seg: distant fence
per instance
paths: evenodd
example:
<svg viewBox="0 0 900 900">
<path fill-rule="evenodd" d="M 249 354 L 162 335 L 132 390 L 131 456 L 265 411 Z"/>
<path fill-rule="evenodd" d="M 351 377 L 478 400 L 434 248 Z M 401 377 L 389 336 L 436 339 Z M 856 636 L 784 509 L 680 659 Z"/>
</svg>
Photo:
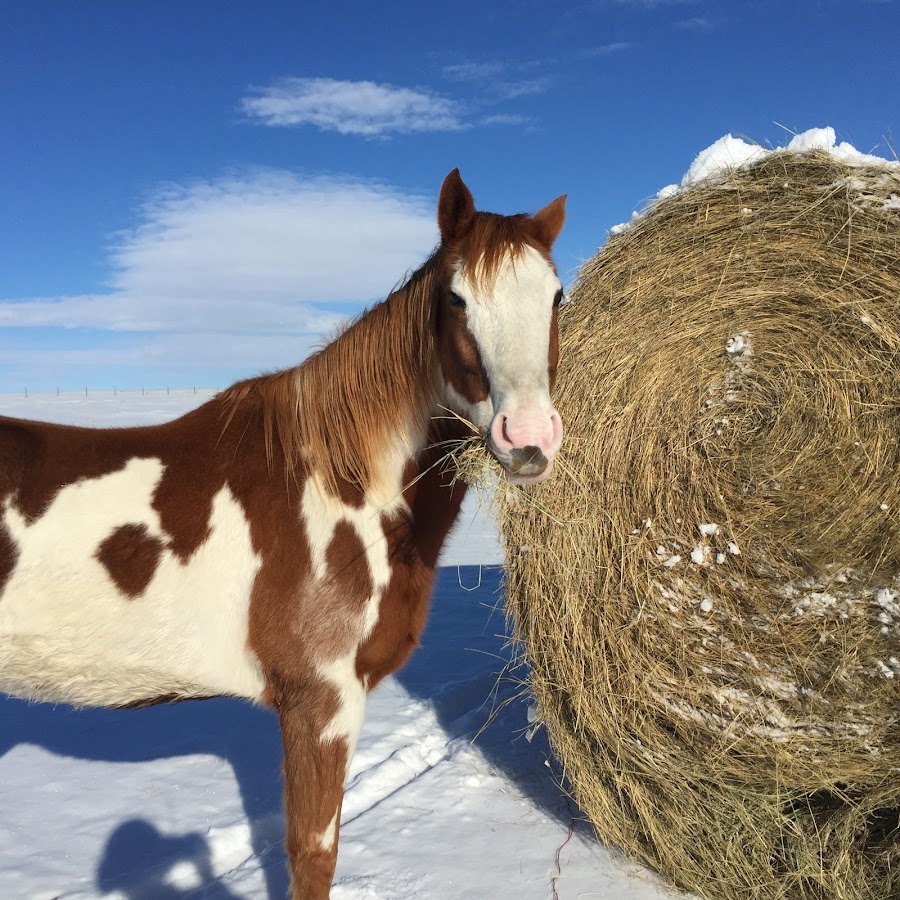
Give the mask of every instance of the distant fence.
<svg viewBox="0 0 900 900">
<path fill-rule="evenodd" d="M 35 395 L 45 396 L 54 394 L 59 397 L 75 394 L 85 396 L 97 394 L 112 394 L 116 396 L 123 394 L 133 395 L 138 394 L 145 395 L 158 394 L 181 394 L 190 393 L 197 394 L 214 393 L 219 391 L 220 387 L 195 387 L 179 388 L 168 386 L 160 388 L 135 388 L 123 389 L 114 385 L 110 388 L 92 388 L 88 386 L 81 388 L 62 388 L 57 386 L 54 390 L 44 390 L 34 391 L 25 386 L 20 390 L 0 390 L 0 395 L 29 397 Z"/>
</svg>

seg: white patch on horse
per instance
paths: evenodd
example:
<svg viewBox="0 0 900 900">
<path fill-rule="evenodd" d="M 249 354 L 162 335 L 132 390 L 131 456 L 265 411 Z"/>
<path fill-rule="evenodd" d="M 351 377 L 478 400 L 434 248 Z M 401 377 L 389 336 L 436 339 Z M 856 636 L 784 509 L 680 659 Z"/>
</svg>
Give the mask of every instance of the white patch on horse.
<svg viewBox="0 0 900 900">
<path fill-rule="evenodd" d="M 334 687 L 338 695 L 338 709 L 320 735 L 320 742 L 343 740 L 347 743 L 347 767 L 352 758 L 364 719 L 366 695 L 364 688 L 356 673 L 356 647 L 353 651 L 335 660 L 317 666 L 317 673 L 322 680 Z"/>
<path fill-rule="evenodd" d="M 463 273 L 461 263 L 453 275 L 451 289 L 466 301 L 466 318 L 468 327 L 477 345 L 490 387 L 491 403 L 470 404 L 457 395 L 453 401 L 463 400 L 458 407 L 481 429 L 488 429 L 495 411 L 533 405 L 545 410 L 548 417 L 554 411 L 549 396 L 548 364 L 550 327 L 553 297 L 561 287 L 561 282 L 547 259 L 535 248 L 525 245 L 515 259 L 509 254 L 501 261 L 487 297 L 483 287 Z"/>
<path fill-rule="evenodd" d="M 426 443 L 437 397 L 438 370 L 436 366 L 435 373 L 436 381 L 429 390 L 429 402 L 420 409 L 421 416 L 418 420 L 408 419 L 404 422 L 396 422 L 392 435 L 381 449 L 373 478 L 366 495 L 366 501 L 374 509 L 389 515 L 398 508 L 407 508 L 402 496 L 404 488 L 403 477 L 407 463 Z"/>
<path fill-rule="evenodd" d="M 2 519 L 16 544 L 19 558 L 0 602 L 0 690 L 31 699 L 87 705 L 121 705 L 173 694 L 182 697 L 228 694 L 260 699 L 265 685 L 257 659 L 247 647 L 249 599 L 261 559 L 254 552 L 244 511 L 226 486 L 213 498 L 209 537 L 185 563 L 164 548 L 152 577 L 139 599 L 127 600 L 96 556 L 99 545 L 117 528 L 130 524 L 144 525 L 150 536 L 169 543 L 151 502 L 164 471 L 160 459 L 133 457 L 121 471 L 64 486 L 39 518 L 30 524 L 9 504 Z"/>
<path fill-rule="evenodd" d="M 455 390 L 451 383 L 445 383 L 444 390 L 449 409 L 466 410 L 466 416 L 473 424 L 490 423 L 494 415 L 494 407 L 491 398 L 473 404 Z M 484 429 L 488 425 L 480 425 Z"/>
<path fill-rule="evenodd" d="M 326 852 L 330 852 L 334 849 L 338 839 L 339 823 L 338 811 L 336 811 L 329 824 L 319 838 L 319 844 L 322 850 Z"/>
<path fill-rule="evenodd" d="M 306 480 L 301 505 L 301 514 L 307 535 L 311 556 L 312 575 L 317 580 L 323 580 L 327 574 L 327 552 L 332 540 L 344 506 L 341 502 L 327 495 L 319 483 L 314 483 L 314 478 L 310 477 Z"/>
</svg>

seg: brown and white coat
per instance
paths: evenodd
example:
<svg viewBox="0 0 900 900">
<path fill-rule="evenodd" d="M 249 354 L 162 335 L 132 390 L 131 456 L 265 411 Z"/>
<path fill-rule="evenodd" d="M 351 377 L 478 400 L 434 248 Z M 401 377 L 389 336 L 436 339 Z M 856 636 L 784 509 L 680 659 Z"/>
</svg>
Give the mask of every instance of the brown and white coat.
<svg viewBox="0 0 900 900">
<path fill-rule="evenodd" d="M 286 840 L 294 900 L 327 897 L 334 870 L 344 778 L 362 725 L 366 693 L 407 659 L 423 629 L 440 549 L 459 512 L 464 490 L 440 464 L 444 442 L 464 436 L 464 428 L 447 409 L 473 422 L 512 478 L 533 482 L 548 476 L 563 430 L 548 395 L 556 367 L 556 310 L 562 291 L 549 251 L 564 219 L 564 197 L 530 217 L 476 213 L 470 193 L 455 170 L 442 186 L 438 215 L 442 241 L 432 257 L 402 286 L 299 367 L 237 384 L 182 418 L 161 426 L 100 430 L 0 418 L 0 690 L 28 699 L 94 706 L 125 706 L 221 695 L 244 697 L 273 707 L 281 719 L 285 764 Z"/>
</svg>

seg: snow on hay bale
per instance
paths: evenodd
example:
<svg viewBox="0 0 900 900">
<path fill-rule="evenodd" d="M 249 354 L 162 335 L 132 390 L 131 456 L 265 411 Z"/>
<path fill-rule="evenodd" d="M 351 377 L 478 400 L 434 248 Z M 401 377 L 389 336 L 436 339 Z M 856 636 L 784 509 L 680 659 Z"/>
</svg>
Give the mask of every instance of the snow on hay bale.
<svg viewBox="0 0 900 900">
<path fill-rule="evenodd" d="M 500 500 L 501 530 L 507 545 L 509 607 L 531 668 L 531 686 L 572 789 L 600 836 L 646 861 L 674 882 L 710 898 L 900 898 L 900 234 L 900 165 L 860 156 L 824 131 L 798 138 L 828 150 L 747 153 L 749 163 L 667 189 L 649 210 L 616 233 L 582 269 L 568 305 L 560 312 L 562 366 L 555 396 L 568 432 L 556 475 L 535 491 L 506 490 Z"/>
</svg>

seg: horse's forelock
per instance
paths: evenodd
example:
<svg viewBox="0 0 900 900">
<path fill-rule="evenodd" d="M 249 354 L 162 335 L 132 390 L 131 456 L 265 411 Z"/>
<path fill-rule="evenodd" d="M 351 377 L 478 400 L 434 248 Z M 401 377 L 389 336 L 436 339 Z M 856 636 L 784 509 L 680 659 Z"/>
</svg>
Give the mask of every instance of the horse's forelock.
<svg viewBox="0 0 900 900">
<path fill-rule="evenodd" d="M 509 261 L 515 262 L 527 246 L 540 251 L 550 263 L 550 248 L 543 245 L 532 217 L 524 213 L 510 216 L 481 212 L 477 212 L 465 236 L 448 250 L 451 264 L 460 268 L 461 273 L 472 283 L 488 293 L 502 265 Z"/>
</svg>

